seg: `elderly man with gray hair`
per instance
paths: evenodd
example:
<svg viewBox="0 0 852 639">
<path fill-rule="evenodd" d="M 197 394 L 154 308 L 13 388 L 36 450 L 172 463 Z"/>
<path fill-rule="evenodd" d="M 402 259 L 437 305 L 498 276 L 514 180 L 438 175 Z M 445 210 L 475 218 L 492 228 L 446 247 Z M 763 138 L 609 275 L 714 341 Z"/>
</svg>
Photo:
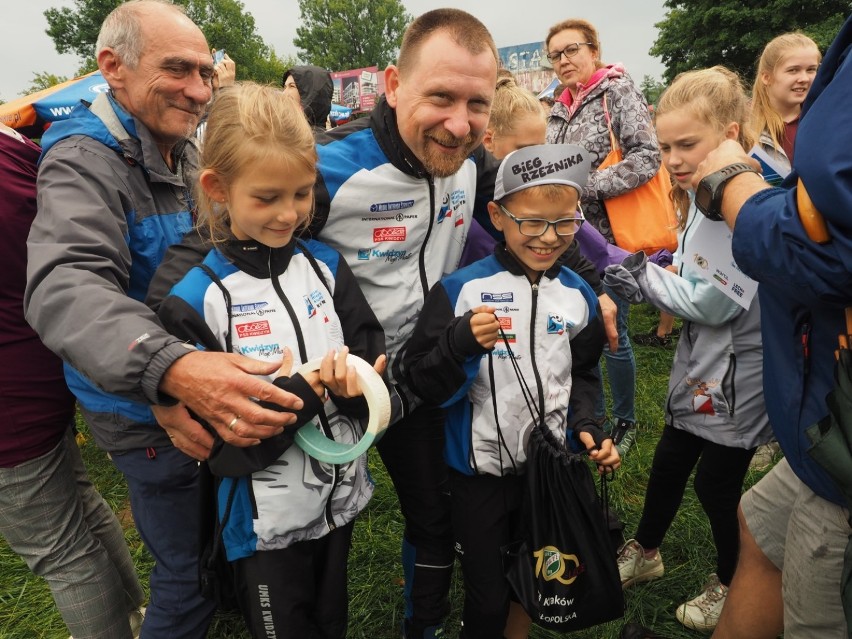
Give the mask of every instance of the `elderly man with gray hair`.
<svg viewBox="0 0 852 639">
<path fill-rule="evenodd" d="M 203 418 L 226 442 L 245 447 L 277 433 L 294 420 L 293 414 L 263 409 L 253 398 L 271 401 L 286 408 L 301 408 L 301 400 L 256 377 L 278 368 L 239 355 L 198 351 L 167 333 L 143 302 L 151 278 L 168 246 L 179 241 L 192 225 L 192 186 L 197 153 L 192 136 L 211 96 L 214 66 L 205 36 L 177 6 L 157 0 L 135 0 L 121 5 L 105 19 L 97 43 L 97 63 L 110 88 L 90 105 L 79 104 L 68 120 L 55 124 L 43 137 L 44 154 L 38 176 L 38 212 L 28 239 L 28 283 L 24 302 L 27 318 L 47 346 L 65 360 L 66 379 L 99 446 L 108 452 L 127 480 L 136 527 L 156 562 L 151 574 L 151 599 L 142 630 L 145 639 L 205 637 L 215 604 L 202 597 L 198 586 L 199 524 L 199 469 L 197 461 L 207 457 L 214 438 L 195 418 Z"/>
</svg>

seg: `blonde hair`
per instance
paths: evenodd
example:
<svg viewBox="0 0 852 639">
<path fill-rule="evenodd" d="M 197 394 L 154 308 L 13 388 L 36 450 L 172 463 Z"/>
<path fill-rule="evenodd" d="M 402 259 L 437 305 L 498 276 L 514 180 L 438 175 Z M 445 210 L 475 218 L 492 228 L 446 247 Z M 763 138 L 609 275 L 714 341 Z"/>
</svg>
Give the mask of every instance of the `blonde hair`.
<svg viewBox="0 0 852 639">
<path fill-rule="evenodd" d="M 313 133 L 298 102 L 285 95 L 280 89 L 247 82 L 237 84 L 219 93 L 210 108 L 199 165 L 199 171 L 212 170 L 225 186 L 231 185 L 248 166 L 272 158 L 283 159 L 291 166 L 300 166 L 311 171 L 316 171 L 317 156 Z M 196 196 L 198 211 L 198 227 L 207 226 L 212 242 L 221 242 L 231 237 L 229 215 L 226 208 L 211 199 L 197 183 Z M 307 226 L 310 218 L 302 226 Z"/>
<path fill-rule="evenodd" d="M 793 32 L 780 35 L 769 42 L 764 48 L 758 62 L 758 66 L 752 90 L 752 100 L 751 123 L 753 133 L 757 139 L 763 131 L 767 131 L 775 148 L 780 150 L 785 134 L 785 128 L 783 119 L 771 105 L 768 87 L 762 80 L 763 75 L 772 75 L 776 69 L 793 50 L 803 48 L 813 48 L 817 54 L 817 62 L 821 61 L 821 54 L 817 45 L 812 39 L 800 32 Z"/>
<path fill-rule="evenodd" d="M 576 195 L 578 199 L 578 206 L 580 194 L 574 187 L 564 184 L 541 184 L 516 192 L 506 196 L 497 203 L 509 208 L 514 196 L 522 194 L 532 195 L 548 202 L 560 202 L 569 192 Z"/>
<path fill-rule="evenodd" d="M 686 109 L 697 119 L 709 125 L 720 132 L 724 131 L 730 123 L 735 122 L 739 125 L 738 142 L 746 149 L 750 149 L 755 142 L 748 125 L 749 106 L 747 96 L 739 76 L 723 66 L 715 66 L 711 68 L 680 73 L 663 93 L 655 111 L 655 120 L 674 111 Z M 690 204 L 687 192 L 676 187 L 672 192 L 672 197 L 678 216 L 680 227 L 684 229 Z"/>
<path fill-rule="evenodd" d="M 545 43 L 546 53 L 549 53 L 549 43 L 551 39 L 561 32 L 568 29 L 579 31 L 590 48 L 597 54 L 596 61 L 596 67 L 601 69 L 604 65 L 601 60 L 601 50 L 598 32 L 592 23 L 582 19 L 568 19 L 554 25 L 549 30 Z"/>
<path fill-rule="evenodd" d="M 543 122 L 546 117 L 536 96 L 528 90 L 518 85 L 513 77 L 502 77 L 497 82 L 489 120 L 487 127 L 496 135 L 505 135 L 511 133 L 518 119 L 524 114 L 529 113 L 541 117 Z"/>
</svg>

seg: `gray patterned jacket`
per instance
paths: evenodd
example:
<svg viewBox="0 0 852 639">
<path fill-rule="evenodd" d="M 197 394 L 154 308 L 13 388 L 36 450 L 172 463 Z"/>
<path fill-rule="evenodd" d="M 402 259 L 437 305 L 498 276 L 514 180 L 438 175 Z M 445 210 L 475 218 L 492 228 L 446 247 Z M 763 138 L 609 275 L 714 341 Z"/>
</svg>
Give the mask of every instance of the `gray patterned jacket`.
<svg viewBox="0 0 852 639">
<path fill-rule="evenodd" d="M 577 143 L 590 151 L 592 171 L 581 200 L 585 217 L 613 244 L 614 240 L 603 200 L 628 192 L 654 177 L 660 166 L 660 153 L 647 102 L 627 74 L 616 77 L 606 77 L 585 95 L 580 97 L 581 103 L 570 117 L 567 105 L 557 101 L 552 110 L 547 125 L 547 143 Z M 611 146 L 603 106 L 603 94 L 607 94 L 607 104 L 614 132 L 623 150 L 624 158 L 622 162 L 600 171 L 595 170 L 611 150 Z"/>
</svg>

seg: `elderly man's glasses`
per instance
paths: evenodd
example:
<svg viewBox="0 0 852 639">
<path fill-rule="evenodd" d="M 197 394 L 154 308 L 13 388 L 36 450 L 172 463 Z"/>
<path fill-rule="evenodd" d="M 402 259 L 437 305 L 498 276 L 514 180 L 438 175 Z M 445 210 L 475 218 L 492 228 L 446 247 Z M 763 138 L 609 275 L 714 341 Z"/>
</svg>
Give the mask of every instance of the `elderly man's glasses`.
<svg viewBox="0 0 852 639">
<path fill-rule="evenodd" d="M 592 43 L 588 42 L 583 42 L 581 43 L 572 43 L 568 45 L 563 49 L 561 51 L 551 52 L 546 55 L 547 59 L 552 63 L 556 63 L 563 56 L 570 58 L 576 55 L 579 51 L 581 46 L 585 45 L 590 47 Z"/>
<path fill-rule="evenodd" d="M 558 236 L 564 237 L 573 235 L 577 232 L 584 221 L 582 210 L 579 206 L 574 216 L 563 218 L 553 221 L 537 218 L 519 218 L 514 215 L 502 205 L 499 205 L 504 214 L 506 215 L 517 224 L 521 234 L 530 237 L 539 237 L 547 233 L 548 229 L 552 226 Z"/>
</svg>

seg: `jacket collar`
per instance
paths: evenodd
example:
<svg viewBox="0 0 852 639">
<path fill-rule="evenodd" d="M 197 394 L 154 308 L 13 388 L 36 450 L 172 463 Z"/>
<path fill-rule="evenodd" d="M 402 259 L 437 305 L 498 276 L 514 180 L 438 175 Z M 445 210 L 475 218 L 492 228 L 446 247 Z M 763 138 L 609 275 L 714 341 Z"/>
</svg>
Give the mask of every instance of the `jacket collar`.
<svg viewBox="0 0 852 639">
<path fill-rule="evenodd" d="M 93 139 L 110 148 L 123 157 L 128 164 L 142 166 L 152 182 L 165 182 L 181 188 L 191 186 L 194 175 L 183 175 L 184 167 L 196 167 L 197 149 L 194 141 L 186 140 L 175 146 L 173 152 L 175 156 L 177 171 L 173 172 L 168 168 L 147 128 L 120 106 L 110 93 L 98 95 L 91 104 L 82 101 L 73 109 L 70 118 L 53 123 L 42 138 L 42 158 L 57 142 L 75 135 L 80 135 Z"/>
<path fill-rule="evenodd" d="M 370 116 L 370 125 L 381 149 L 388 159 L 397 169 L 410 176 L 421 179 L 430 177 L 429 173 L 402 139 L 400 134 L 395 110 L 387 102 L 386 98 L 382 96 Z"/>
<path fill-rule="evenodd" d="M 495 246 L 494 253 L 496 259 L 507 271 L 514 275 L 526 277 L 526 273 L 524 268 L 516 258 L 507 250 L 505 242 L 500 242 Z M 539 275 L 537 282 L 541 280 L 542 275 L 550 279 L 555 279 L 558 275 L 562 267 L 562 258 L 560 257 L 551 267 Z"/>
<path fill-rule="evenodd" d="M 609 80 L 619 78 L 625 75 L 626 71 L 622 63 L 617 63 L 600 68 L 594 73 L 586 84 L 579 83 L 576 99 L 567 88 L 563 91 L 558 100 L 559 103 L 564 104 L 568 112 L 570 118 L 586 100 L 589 96 L 593 94 L 597 95 L 607 88 L 609 84 Z"/>
<path fill-rule="evenodd" d="M 235 238 L 231 238 L 218 246 L 220 252 L 240 269 L 250 275 L 259 279 L 268 279 L 272 276 L 278 277 L 285 271 L 289 264 L 295 251 L 297 240 L 294 239 L 284 247 L 273 249 L 254 240 L 239 240 Z"/>
</svg>

